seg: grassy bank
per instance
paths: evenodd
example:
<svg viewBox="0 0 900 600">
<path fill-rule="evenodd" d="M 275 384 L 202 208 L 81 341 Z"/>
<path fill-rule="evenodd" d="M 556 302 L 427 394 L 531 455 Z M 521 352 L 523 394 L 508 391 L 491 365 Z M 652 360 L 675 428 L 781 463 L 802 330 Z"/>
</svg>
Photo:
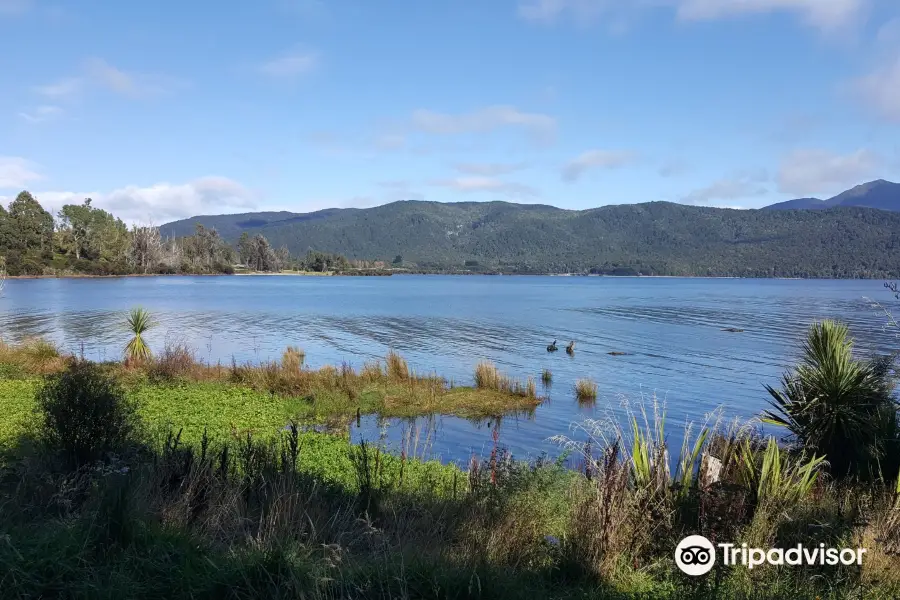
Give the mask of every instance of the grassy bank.
<svg viewBox="0 0 900 600">
<path fill-rule="evenodd" d="M 172 345 L 153 359 L 100 365 L 60 356 L 51 345 L 38 342 L 0 349 L 0 587 L 10 598 L 572 598 L 731 599 L 788 598 L 792 600 L 889 599 L 900 597 L 900 490 L 894 461 L 897 423 L 887 363 L 852 360 L 844 330 L 829 323 L 811 330 L 805 362 L 775 390 L 770 420 L 780 419 L 798 437 L 790 446 L 760 435 L 753 423 L 714 423 L 685 429 L 682 448 L 669 448 L 663 409 L 630 415 L 622 422 L 585 422 L 585 443 L 558 438 L 578 469 L 563 469 L 563 461 L 518 462 L 503 449 L 501 421 L 493 422 L 494 445 L 488 456 L 473 458 L 465 468 L 416 459 L 405 445 L 398 455 L 368 444 L 351 445 L 346 436 L 303 431 L 291 418 L 351 420 L 365 411 L 396 415 L 430 410 L 470 412 L 496 398 L 496 409 L 536 402 L 534 380 L 514 381 L 486 362 L 477 365 L 474 388 L 456 388 L 435 377 L 418 377 L 396 353 L 360 369 L 304 369 L 302 351 L 289 347 L 278 364 L 215 366 L 199 364 L 186 349 Z M 674 547 L 689 534 L 752 548 L 866 548 L 862 564 L 728 566 L 719 562 L 703 577 L 686 576 L 674 565 Z M 825 438 L 816 434 L 832 400 L 852 427 L 842 434 L 840 421 Z"/>
<path fill-rule="evenodd" d="M 45 415 L 62 411 L 98 444 L 125 420 L 114 411 L 79 418 L 70 408 L 85 402 L 69 395 L 71 386 L 54 384 L 61 394 L 41 393 L 31 430 L 18 430 L 16 459 L 0 471 L 0 584 L 10 598 L 512 598 L 793 599 L 896 598 L 900 595 L 898 493 L 884 482 L 839 483 L 826 476 L 818 462 L 780 452 L 777 445 L 755 437 L 749 428 L 705 428 L 691 432 L 671 474 L 665 465 L 662 418 L 617 431 L 606 444 L 572 446 L 582 459 L 579 471 L 566 470 L 556 462 L 519 463 L 502 450 L 498 428 L 492 454 L 461 469 L 387 454 L 375 447 L 350 445 L 342 438 L 290 429 L 264 439 L 238 435 L 221 441 L 145 435 L 137 424 L 129 439 L 98 460 L 75 462 L 64 430 L 56 433 Z M 677 571 L 671 554 L 679 539 L 696 532 L 715 540 L 769 547 L 791 547 L 798 543 L 869 549 L 864 565 L 738 568 L 719 565 L 707 576 L 693 579 Z M 702 474 L 711 456 L 723 467 L 715 480 Z M 5 381 L 25 394 L 27 381 Z M 83 366 L 97 378 L 104 369 Z M 106 389 L 92 383 L 79 389 Z"/>
</svg>

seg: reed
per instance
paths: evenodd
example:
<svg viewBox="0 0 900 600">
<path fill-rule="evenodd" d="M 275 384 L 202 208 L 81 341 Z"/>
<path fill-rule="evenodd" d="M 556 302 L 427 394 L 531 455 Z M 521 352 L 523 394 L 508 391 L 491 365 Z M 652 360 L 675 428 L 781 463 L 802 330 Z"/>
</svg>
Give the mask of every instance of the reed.
<svg viewBox="0 0 900 600">
<path fill-rule="evenodd" d="M 386 359 L 386 369 L 388 378 L 395 380 L 408 380 L 410 376 L 410 373 L 407 361 L 399 354 L 392 349 L 388 353 Z"/>
<path fill-rule="evenodd" d="M 302 369 L 305 359 L 305 352 L 298 347 L 293 346 L 289 346 L 283 351 L 281 363 L 283 369 L 288 372 L 296 372 Z"/>
<path fill-rule="evenodd" d="M 597 399 L 598 389 L 597 384 L 589 378 L 582 378 L 577 381 L 575 385 L 575 394 L 577 399 L 582 402 L 594 401 Z"/>
</svg>

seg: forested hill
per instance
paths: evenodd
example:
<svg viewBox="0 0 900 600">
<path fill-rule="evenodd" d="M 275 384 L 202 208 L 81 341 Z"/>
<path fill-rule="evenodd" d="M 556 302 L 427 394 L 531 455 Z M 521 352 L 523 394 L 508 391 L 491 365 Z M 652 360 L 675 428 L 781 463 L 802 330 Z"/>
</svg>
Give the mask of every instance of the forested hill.
<svg viewBox="0 0 900 600">
<path fill-rule="evenodd" d="M 732 210 L 660 202 L 572 211 L 547 206 L 504 203 L 446 203 L 403 201 L 373 208 L 320 211 L 303 215 L 285 213 L 284 218 L 273 218 L 273 213 L 192 218 L 162 226 L 163 235 L 184 235 L 193 231 L 197 223 L 217 227 L 226 240 L 234 242 L 242 232 L 264 235 L 275 248 L 285 244 L 293 255 L 301 255 L 310 249 L 345 254 L 348 258 L 392 260 L 399 255 L 404 264 L 423 268 L 499 270 L 505 272 L 595 272 L 624 274 L 810 277 L 895 277 L 900 275 L 900 213 L 853 207 L 808 211 Z"/>
</svg>

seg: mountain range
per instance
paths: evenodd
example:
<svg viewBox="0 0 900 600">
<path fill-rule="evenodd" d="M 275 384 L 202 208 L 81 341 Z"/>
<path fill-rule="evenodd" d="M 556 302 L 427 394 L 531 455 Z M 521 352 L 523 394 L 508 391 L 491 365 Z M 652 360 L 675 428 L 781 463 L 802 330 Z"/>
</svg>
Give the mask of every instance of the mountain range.
<svg viewBox="0 0 900 600">
<path fill-rule="evenodd" d="M 286 246 L 295 256 L 311 250 L 343 254 L 349 258 L 392 261 L 400 255 L 403 264 L 429 270 L 474 270 L 527 273 L 558 272 L 665 275 L 817 277 L 900 277 L 900 185 L 878 180 L 858 187 L 828 200 L 800 199 L 755 210 L 720 209 L 663 202 L 609 206 L 577 211 L 548 206 L 492 202 L 443 203 L 419 201 L 401 201 L 366 209 L 328 209 L 310 213 L 268 212 L 193 217 L 161 226 L 162 234 L 175 237 L 192 234 L 197 224 L 216 228 L 226 241 L 235 243 L 242 233 L 263 234 L 274 247 Z"/>
<path fill-rule="evenodd" d="M 894 183 L 882 179 L 862 184 L 826 200 L 815 198 L 804 198 L 786 201 L 767 206 L 764 210 L 825 209 L 840 206 L 850 206 L 865 207 L 891 211 L 900 211 L 900 184 Z"/>
</svg>

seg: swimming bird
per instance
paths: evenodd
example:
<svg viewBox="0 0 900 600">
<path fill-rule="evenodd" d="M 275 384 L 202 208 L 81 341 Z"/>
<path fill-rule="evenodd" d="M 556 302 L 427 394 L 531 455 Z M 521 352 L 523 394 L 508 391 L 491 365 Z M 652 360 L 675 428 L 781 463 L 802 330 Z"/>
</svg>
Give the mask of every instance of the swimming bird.
<svg viewBox="0 0 900 600">
<path fill-rule="evenodd" d="M 571 342 L 567 345 L 566 350 L 567 354 L 572 355 L 574 354 L 575 341 L 569 341 Z"/>
<path fill-rule="evenodd" d="M 557 340 L 554 340 L 553 343 L 547 346 L 547 351 L 550 352 L 555 352 L 558 350 L 557 345 Z"/>
</svg>

